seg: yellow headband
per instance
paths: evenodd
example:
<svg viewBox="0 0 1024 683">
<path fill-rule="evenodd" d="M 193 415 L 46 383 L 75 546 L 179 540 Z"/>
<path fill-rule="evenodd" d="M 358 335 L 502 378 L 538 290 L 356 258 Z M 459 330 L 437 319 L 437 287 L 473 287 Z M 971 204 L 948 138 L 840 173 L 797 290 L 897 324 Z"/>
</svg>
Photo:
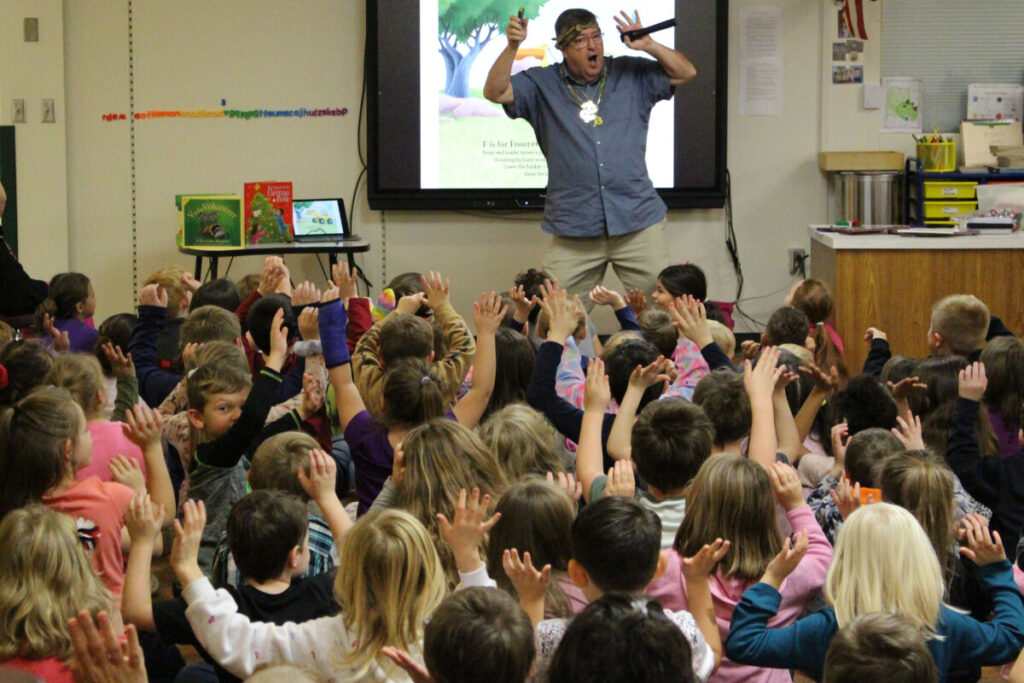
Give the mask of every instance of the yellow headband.
<svg viewBox="0 0 1024 683">
<path fill-rule="evenodd" d="M 567 47 L 585 30 L 592 28 L 600 28 L 596 20 L 585 24 L 579 24 L 566 28 L 561 35 L 556 38 L 556 47 L 562 51 Z"/>
</svg>

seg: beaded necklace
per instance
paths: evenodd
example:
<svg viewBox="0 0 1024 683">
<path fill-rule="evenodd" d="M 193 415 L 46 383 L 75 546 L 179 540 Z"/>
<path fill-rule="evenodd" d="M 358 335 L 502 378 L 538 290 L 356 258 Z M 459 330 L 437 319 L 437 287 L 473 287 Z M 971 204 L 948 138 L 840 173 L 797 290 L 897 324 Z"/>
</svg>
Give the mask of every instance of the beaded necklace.
<svg viewBox="0 0 1024 683">
<path fill-rule="evenodd" d="M 565 84 L 571 96 L 580 109 L 579 117 L 586 123 L 589 123 L 596 127 L 603 125 L 603 119 L 599 114 L 599 106 L 602 98 L 606 83 L 608 70 L 607 65 L 603 66 L 598 86 L 596 101 L 591 99 L 586 94 L 580 95 L 573 86 L 570 78 L 563 63 L 561 69 Z"/>
</svg>

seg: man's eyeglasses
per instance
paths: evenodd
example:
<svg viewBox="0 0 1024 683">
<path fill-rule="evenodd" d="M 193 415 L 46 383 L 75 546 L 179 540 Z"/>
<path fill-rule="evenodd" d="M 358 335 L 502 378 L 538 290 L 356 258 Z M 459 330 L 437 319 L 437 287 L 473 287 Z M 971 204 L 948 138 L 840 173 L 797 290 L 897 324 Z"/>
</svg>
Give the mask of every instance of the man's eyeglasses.
<svg viewBox="0 0 1024 683">
<path fill-rule="evenodd" d="M 579 50 L 585 49 L 591 41 L 596 45 L 603 45 L 603 35 L 601 32 L 597 32 L 590 35 L 580 35 L 573 40 L 571 44 L 575 48 Z"/>
</svg>

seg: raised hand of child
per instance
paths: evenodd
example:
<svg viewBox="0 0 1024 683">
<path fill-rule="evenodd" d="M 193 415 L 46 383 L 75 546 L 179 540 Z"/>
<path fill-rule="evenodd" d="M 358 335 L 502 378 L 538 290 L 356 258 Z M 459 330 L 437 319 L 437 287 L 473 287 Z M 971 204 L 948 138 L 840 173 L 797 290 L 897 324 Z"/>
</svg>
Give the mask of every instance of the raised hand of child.
<svg viewBox="0 0 1024 683">
<path fill-rule="evenodd" d="M 636 289 L 630 289 L 628 292 L 628 304 L 636 316 L 647 306 L 647 299 L 646 295 L 642 290 Z"/>
<path fill-rule="evenodd" d="M 583 495 L 582 484 L 577 481 L 573 473 L 565 473 L 561 472 L 557 473 L 557 477 L 553 472 L 549 471 L 546 474 L 546 480 L 550 483 L 565 491 L 571 497 L 574 502 L 577 502 Z"/>
<path fill-rule="evenodd" d="M 406 673 L 412 683 L 434 683 L 434 679 L 430 675 L 425 666 L 414 659 L 404 650 L 390 646 L 385 646 L 380 649 L 381 654 L 387 657 Z"/>
<path fill-rule="evenodd" d="M 887 340 L 887 334 L 883 331 L 877 328 L 873 327 L 868 327 L 865 335 L 864 340 L 868 342 L 878 339 Z"/>
<path fill-rule="evenodd" d="M 604 287 L 605 286 L 597 285 L 588 294 L 589 300 L 598 305 L 609 305 L 613 310 L 617 311 L 623 308 L 627 305 L 624 297 L 619 293 Z"/>
<path fill-rule="evenodd" d="M 629 379 L 629 386 L 640 390 L 645 391 L 650 387 L 659 383 L 666 383 L 670 380 L 667 371 L 667 365 L 672 362 L 659 355 L 652 363 L 646 366 L 642 366 L 638 365 L 632 372 Z"/>
<path fill-rule="evenodd" d="M 538 571 L 534 566 L 529 552 L 524 552 L 521 560 L 518 551 L 514 548 L 503 550 L 502 562 L 503 568 L 517 594 L 522 602 L 534 603 L 543 601 L 545 594 L 550 582 L 551 565 L 548 564 Z"/>
<path fill-rule="evenodd" d="M 143 405 L 137 405 L 125 410 L 126 423 L 125 432 L 126 436 L 144 450 L 148 447 L 159 443 L 164 423 L 162 415 L 156 410 Z"/>
<path fill-rule="evenodd" d="M 333 283 L 329 283 L 323 292 L 321 299 L 321 304 L 329 303 L 340 298 L 340 291 Z"/>
<path fill-rule="evenodd" d="M 744 360 L 744 386 L 747 393 L 752 402 L 758 400 L 770 400 L 778 379 L 786 368 L 778 365 L 779 351 L 777 347 L 765 347 L 762 352 L 756 366 L 752 365 L 750 360 Z"/>
<path fill-rule="evenodd" d="M 603 414 L 607 409 L 611 399 L 609 380 L 605 372 L 604 362 L 598 358 L 592 358 L 588 365 L 586 375 L 583 405 L 584 411 L 595 411 Z"/>
<path fill-rule="evenodd" d="M 400 488 L 404 478 L 406 467 L 404 459 L 404 450 L 401 442 L 395 446 L 394 451 L 391 479 L 392 483 L 396 488 Z"/>
<path fill-rule="evenodd" d="M 525 324 L 533 307 L 534 302 L 526 298 L 525 288 L 521 285 L 510 287 L 509 296 L 514 306 L 513 318 L 520 324 Z"/>
<path fill-rule="evenodd" d="M 767 470 L 776 497 L 783 508 L 789 512 L 805 504 L 802 487 L 796 471 L 793 467 L 784 463 L 774 462 Z"/>
<path fill-rule="evenodd" d="M 54 352 L 62 353 L 67 352 L 70 348 L 70 340 L 68 332 L 59 330 L 55 327 L 53 318 L 48 314 L 44 314 L 43 319 L 43 325 L 50 336 L 52 340 L 53 348 Z"/>
<path fill-rule="evenodd" d="M 287 356 L 288 348 L 288 328 L 283 326 L 284 314 L 284 309 L 278 309 L 272 320 L 270 335 L 270 350 L 266 364 L 266 367 L 276 372 L 280 372 Z"/>
<path fill-rule="evenodd" d="M 194 277 L 192 273 L 187 272 L 183 272 L 180 277 L 179 280 L 183 288 L 190 293 L 194 293 L 200 288 L 202 283 Z"/>
<path fill-rule="evenodd" d="M 412 294 L 401 297 L 396 304 L 395 309 L 396 313 L 413 315 L 417 313 L 423 305 L 427 305 L 427 296 L 425 292 L 417 292 Z"/>
<path fill-rule="evenodd" d="M 689 295 L 684 295 L 674 299 L 669 309 L 674 324 L 685 337 L 702 349 L 713 341 L 706 315 L 706 310 L 703 303 Z"/>
<path fill-rule="evenodd" d="M 907 450 L 922 450 L 926 448 L 923 438 L 922 422 L 919 416 L 916 416 L 908 409 L 905 416 L 897 416 L 897 421 L 898 427 L 890 430 L 899 440 Z"/>
<path fill-rule="evenodd" d="M 336 486 L 337 468 L 336 461 L 324 451 L 319 449 L 311 449 L 309 453 L 308 476 L 303 468 L 298 468 L 297 477 L 299 482 L 303 489 L 311 499 L 317 502 L 336 495 L 335 484 Z"/>
<path fill-rule="evenodd" d="M 322 295 L 319 289 L 310 281 L 304 281 L 294 288 L 291 294 L 291 302 L 293 307 L 297 308 L 309 305 L 320 301 Z"/>
<path fill-rule="evenodd" d="M 830 492 L 831 497 L 844 520 L 849 518 L 849 516 L 861 506 L 861 491 L 859 482 L 851 486 L 850 481 L 845 475 L 839 479 L 836 489 Z M 872 495 L 868 495 L 868 503 L 875 502 Z"/>
<path fill-rule="evenodd" d="M 782 550 L 772 559 L 760 581 L 778 589 L 787 576 L 794 571 L 806 553 L 809 545 L 807 530 L 801 530 L 795 537 L 795 542 L 791 542 L 790 538 L 785 539 Z"/>
<path fill-rule="evenodd" d="M 136 543 L 145 540 L 154 541 L 161 531 L 164 512 L 163 506 L 159 506 L 152 502 L 151 497 L 144 492 L 135 496 L 129 504 L 125 514 L 125 524 L 132 542 Z"/>
<path fill-rule="evenodd" d="M 341 298 L 345 301 L 358 296 L 358 271 L 356 267 L 349 268 L 347 264 L 341 263 L 337 263 L 332 266 L 332 279 L 334 284 L 339 290 Z"/>
<path fill-rule="evenodd" d="M 697 578 L 705 578 L 714 572 L 718 564 L 726 555 L 731 545 L 730 541 L 717 538 L 713 543 L 704 545 L 693 557 L 681 557 L 681 571 L 688 581 Z"/>
<path fill-rule="evenodd" d="M 297 411 L 302 419 L 306 420 L 320 409 L 324 401 L 324 391 L 318 379 L 311 373 L 304 373 L 303 378 L 303 382 L 302 399 Z"/>
<path fill-rule="evenodd" d="M 761 345 L 759 342 L 752 340 L 743 340 L 740 345 L 740 350 L 742 358 L 749 360 L 753 360 L 756 359 L 761 350 Z"/>
<path fill-rule="evenodd" d="M 974 401 L 980 401 L 984 394 L 987 386 L 987 380 L 984 363 L 978 362 L 973 362 L 965 368 L 959 374 L 959 396 L 966 399 Z"/>
<path fill-rule="evenodd" d="M 479 555 L 479 548 L 486 534 L 500 518 L 500 513 L 496 513 L 488 519 L 486 518 L 490 495 L 486 493 L 481 497 L 479 488 L 474 487 L 471 495 L 467 498 L 466 490 L 461 488 L 456 505 L 454 519 L 451 523 L 443 513 L 437 513 L 441 534 L 452 548 L 459 573 L 471 573 L 479 569 L 483 564 Z"/>
<path fill-rule="evenodd" d="M 579 314 L 578 295 L 570 299 L 565 289 L 559 289 L 552 283 L 548 282 L 549 287 L 545 285 L 541 286 L 544 296 L 540 304 L 548 320 L 548 330 L 547 341 L 553 341 L 564 345 L 567 339 L 576 330 Z"/>
<path fill-rule="evenodd" d="M 135 376 L 135 367 L 130 353 L 126 355 L 122 351 L 121 347 L 108 342 L 101 345 L 101 348 L 115 376 Z"/>
<path fill-rule="evenodd" d="M 119 454 L 109 461 L 109 468 L 111 472 L 112 480 L 129 487 L 136 493 L 136 498 L 146 493 L 146 480 L 138 461 Z"/>
<path fill-rule="evenodd" d="M 990 532 L 987 519 L 978 514 L 973 513 L 966 516 L 961 522 L 965 530 L 964 537 L 968 546 L 959 548 L 962 554 L 980 567 L 1005 560 L 1006 554 L 999 533 L 994 531 Z"/>
<path fill-rule="evenodd" d="M 298 317 L 297 323 L 302 339 L 306 341 L 319 339 L 320 334 L 319 325 L 319 308 L 315 306 L 308 306 L 303 308 Z"/>
<path fill-rule="evenodd" d="M 192 361 L 196 353 L 201 346 L 201 344 L 197 342 L 189 342 L 182 348 L 181 355 L 182 363 L 186 369 L 193 369 Z"/>
<path fill-rule="evenodd" d="M 150 284 L 141 288 L 138 294 L 138 300 L 141 305 L 161 307 L 166 308 L 168 304 L 168 293 L 163 287 L 157 284 Z"/>
<path fill-rule="evenodd" d="M 430 271 L 427 275 L 421 276 L 421 278 L 426 296 L 427 304 L 431 309 L 435 309 L 449 302 L 449 297 L 450 283 L 448 279 L 444 279 L 439 272 Z"/>
<path fill-rule="evenodd" d="M 479 302 L 473 302 L 474 318 L 477 334 L 494 334 L 501 325 L 509 307 L 504 305 L 500 296 L 492 291 L 481 293 Z"/>
<path fill-rule="evenodd" d="M 634 466 L 632 460 L 617 460 L 607 473 L 605 491 L 605 496 L 617 496 L 629 498 L 633 498 L 635 494 L 635 483 Z"/>
<path fill-rule="evenodd" d="M 202 533 L 206 523 L 206 513 L 203 501 L 188 500 L 182 506 L 182 518 L 174 520 L 175 537 L 170 556 L 170 563 L 183 588 L 192 582 L 203 577 L 198 561 L 198 555 L 202 539 Z"/>
<path fill-rule="evenodd" d="M 907 377 L 895 383 L 887 380 L 886 385 L 896 402 L 905 405 L 914 391 L 927 389 L 927 384 L 920 382 L 920 377 L 915 376 L 911 377 Z"/>
<path fill-rule="evenodd" d="M 124 627 L 125 644 L 121 643 L 120 636 L 107 612 L 101 610 L 97 615 L 95 624 L 88 610 L 82 610 L 67 623 L 74 658 L 70 665 L 76 683 L 147 683 L 147 677 L 143 653 L 135 626 L 130 623 Z"/>
<path fill-rule="evenodd" d="M 267 256 L 264 260 L 264 266 L 260 275 L 260 279 L 257 289 L 261 297 L 268 296 L 278 291 L 282 283 L 286 278 L 287 272 L 284 266 L 283 259 L 279 256 Z"/>
<path fill-rule="evenodd" d="M 832 426 L 830 432 L 833 454 L 837 466 L 843 466 L 845 462 L 847 439 L 849 432 L 848 423 L 842 422 Z"/>
<path fill-rule="evenodd" d="M 827 394 L 831 394 L 839 387 L 840 381 L 838 370 L 836 366 L 831 366 L 828 373 L 826 373 L 814 363 L 799 366 L 799 371 L 812 378 L 817 390 Z"/>
<path fill-rule="evenodd" d="M 799 380 L 799 374 L 789 369 L 789 367 L 783 364 L 779 366 L 783 370 L 776 382 L 774 389 L 774 394 L 777 396 L 785 396 L 785 388 L 791 383 Z"/>
</svg>

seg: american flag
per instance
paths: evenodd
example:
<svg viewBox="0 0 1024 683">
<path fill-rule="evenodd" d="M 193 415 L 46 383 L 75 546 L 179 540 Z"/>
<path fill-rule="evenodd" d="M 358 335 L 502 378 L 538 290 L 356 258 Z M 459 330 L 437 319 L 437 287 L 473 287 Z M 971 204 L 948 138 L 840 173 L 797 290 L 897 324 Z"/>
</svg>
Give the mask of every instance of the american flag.
<svg viewBox="0 0 1024 683">
<path fill-rule="evenodd" d="M 863 6 L 864 0 L 842 0 L 842 5 L 840 11 L 840 15 L 846 27 L 851 35 L 856 38 L 863 40 L 868 40 L 868 37 L 865 25 Z M 870 0 L 873 2 L 878 0 Z"/>
</svg>

